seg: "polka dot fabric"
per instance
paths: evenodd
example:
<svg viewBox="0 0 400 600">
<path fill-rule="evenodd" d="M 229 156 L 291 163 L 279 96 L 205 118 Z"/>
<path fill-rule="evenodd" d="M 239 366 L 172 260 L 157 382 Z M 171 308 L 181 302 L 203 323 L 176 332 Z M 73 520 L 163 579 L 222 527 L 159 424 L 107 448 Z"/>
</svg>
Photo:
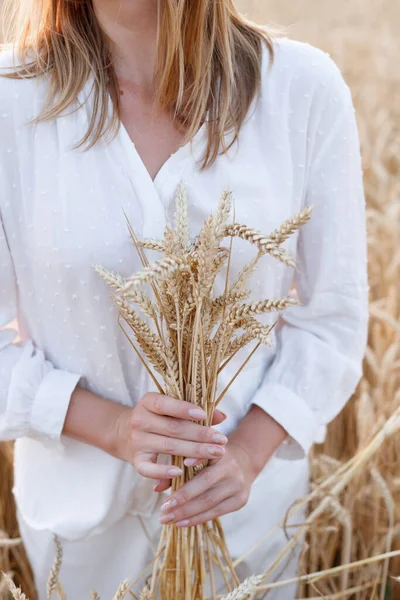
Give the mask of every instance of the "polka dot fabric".
<svg viewBox="0 0 400 600">
<path fill-rule="evenodd" d="M 128 511 L 150 515 L 156 499 L 151 482 L 140 477 L 132 466 L 61 434 L 71 395 L 77 384 L 111 400 L 133 406 L 144 393 L 155 388 L 117 324 L 116 314 L 107 286 L 92 269 L 98 263 L 127 275 L 141 267 L 125 224 L 124 211 L 139 236 L 158 237 L 173 214 L 173 200 L 178 183 L 183 180 L 188 190 L 192 236 L 215 207 L 223 189 L 229 185 L 234 197 L 236 220 L 268 232 L 306 205 L 314 204 L 312 220 L 284 245 L 298 259 L 295 271 L 265 256 L 251 284 L 253 298 L 279 297 L 295 287 L 302 304 L 285 311 L 281 328 L 274 332 L 273 346 L 261 348 L 231 388 L 221 407 L 230 417 L 218 428 L 229 435 L 254 402 L 274 417 L 290 434 L 274 455 L 289 479 L 306 472 L 294 466 L 305 460 L 312 443 L 323 440 L 327 424 L 342 409 L 359 381 L 367 334 L 368 302 L 365 208 L 359 140 L 351 93 L 335 63 L 326 53 L 310 45 L 283 38 L 275 41 L 275 62 L 269 71 L 267 49 L 263 51 L 261 98 L 253 102 L 240 133 L 239 142 L 202 174 L 198 169 L 207 139 L 204 125 L 192 141 L 170 156 L 153 181 L 123 126 L 114 139 L 100 142 L 87 152 L 73 148 L 85 133 L 92 108 L 89 82 L 78 99 L 88 99 L 78 110 L 67 109 L 61 118 L 34 126 L 28 122 L 44 107 L 47 79 L 17 81 L 0 77 L 0 327 L 17 318 L 22 339 L 16 344 L 11 329 L 0 330 L 0 440 L 16 439 L 14 494 L 25 520 L 38 529 L 48 528 L 71 539 L 104 530 Z M 252 247 L 235 240 L 232 276 L 253 255 Z M 287 506 L 296 495 L 296 486 L 282 481 L 279 488 L 281 506 Z M 245 354 L 241 354 L 223 372 L 219 386 L 224 388 Z M 13 62 L 10 49 L 0 55 L 0 64 L 8 69 Z"/>
</svg>

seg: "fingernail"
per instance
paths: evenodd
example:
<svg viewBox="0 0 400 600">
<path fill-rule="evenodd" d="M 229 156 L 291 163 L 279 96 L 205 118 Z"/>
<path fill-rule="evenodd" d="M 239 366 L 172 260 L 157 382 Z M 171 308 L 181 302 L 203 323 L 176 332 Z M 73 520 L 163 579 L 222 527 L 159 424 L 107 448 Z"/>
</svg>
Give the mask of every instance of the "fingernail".
<svg viewBox="0 0 400 600">
<path fill-rule="evenodd" d="M 180 476 L 183 475 L 183 470 L 177 467 L 171 467 L 167 472 L 168 475 L 172 477 Z"/>
<path fill-rule="evenodd" d="M 166 515 L 162 515 L 159 520 L 160 523 L 165 524 L 170 522 L 174 520 L 175 516 L 172 512 L 171 514 Z"/>
<path fill-rule="evenodd" d="M 177 502 L 175 498 L 170 498 L 163 503 L 161 507 L 161 511 L 165 511 L 169 510 L 177 505 Z"/>
<path fill-rule="evenodd" d="M 176 523 L 177 526 L 181 527 L 188 526 L 189 524 L 189 520 L 185 519 L 187 520 L 183 520 Z"/>
<path fill-rule="evenodd" d="M 228 440 L 228 439 L 225 435 L 217 433 L 216 433 L 212 435 L 212 441 L 216 443 L 221 443 L 226 444 Z"/>
<path fill-rule="evenodd" d="M 208 453 L 212 455 L 213 456 L 222 456 L 224 453 L 224 449 L 223 447 L 215 446 L 209 446 L 207 449 Z"/>
<path fill-rule="evenodd" d="M 184 459 L 184 465 L 188 467 L 194 466 L 198 461 L 198 459 L 193 459 L 188 458 Z"/>
<path fill-rule="evenodd" d="M 195 409 L 189 409 L 189 411 L 188 411 L 190 416 L 195 419 L 204 419 L 208 416 L 207 415 L 203 409 L 197 408 L 193 408 Z"/>
<path fill-rule="evenodd" d="M 224 420 L 228 419 L 227 418 L 226 412 L 225 414 L 224 412 L 217 409 L 216 413 L 217 411 L 221 416 L 222 414 L 223 420 Z"/>
</svg>

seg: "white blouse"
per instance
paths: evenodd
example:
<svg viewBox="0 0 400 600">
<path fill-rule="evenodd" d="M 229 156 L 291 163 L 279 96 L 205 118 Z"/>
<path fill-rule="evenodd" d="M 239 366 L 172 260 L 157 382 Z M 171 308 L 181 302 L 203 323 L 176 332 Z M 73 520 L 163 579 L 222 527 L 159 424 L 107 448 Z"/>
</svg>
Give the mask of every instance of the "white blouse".
<svg viewBox="0 0 400 600">
<path fill-rule="evenodd" d="M 141 268 L 123 217 L 123 209 L 139 237 L 162 237 L 166 220 L 172 218 L 176 187 L 183 180 L 188 191 L 193 236 L 216 205 L 223 189 L 229 185 L 234 197 L 236 220 L 268 233 L 307 204 L 314 204 L 312 219 L 283 246 L 297 258 L 296 271 L 265 255 L 251 285 L 254 298 L 280 297 L 294 286 L 302 304 L 285 310 L 281 329 L 274 331 L 273 346 L 260 348 L 225 397 L 221 407 L 230 417 L 218 428 L 225 433 L 232 432 L 254 402 L 286 428 L 289 436 L 274 455 L 289 479 L 299 461 L 304 461 L 312 443 L 323 441 L 327 424 L 343 407 L 359 382 L 367 335 L 368 299 L 365 208 L 359 140 L 351 92 L 330 55 L 310 45 L 285 38 L 275 41 L 276 57 L 270 72 L 266 47 L 263 51 L 261 102 L 254 101 L 236 144 L 202 174 L 197 167 L 206 145 L 205 126 L 165 162 L 153 181 L 123 125 L 114 141 L 100 142 L 88 152 L 72 149 L 86 131 L 91 105 L 89 83 L 80 95 L 89 101 L 78 110 L 67 109 L 63 117 L 34 126 L 27 124 L 43 107 L 48 79 L 16 80 L 0 78 L 0 328 L 17 319 L 22 340 L 15 344 L 16 331 L 6 328 L 0 331 L 0 440 L 16 439 L 14 495 L 26 522 L 37 529 L 47 528 L 72 540 L 101 531 L 129 511 L 143 515 L 150 514 L 156 498 L 152 481 L 140 477 L 132 466 L 90 446 L 60 435 L 72 392 L 77 384 L 109 399 L 131 406 L 154 386 L 118 326 L 109 288 L 92 268 L 97 263 L 126 275 Z M 235 239 L 233 274 L 254 254 L 252 246 Z M 247 350 L 222 372 L 220 387 L 224 387 Z M 285 483 L 273 502 L 289 504 L 297 489 L 285 494 Z M 0 55 L 1 66 L 10 67 L 13 58 L 9 49 Z"/>
</svg>

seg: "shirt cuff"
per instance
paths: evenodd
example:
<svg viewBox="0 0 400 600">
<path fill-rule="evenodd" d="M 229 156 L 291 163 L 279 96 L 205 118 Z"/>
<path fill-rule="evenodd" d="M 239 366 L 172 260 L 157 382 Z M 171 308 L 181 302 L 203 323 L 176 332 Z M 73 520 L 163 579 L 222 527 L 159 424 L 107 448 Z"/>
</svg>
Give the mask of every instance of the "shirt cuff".
<svg viewBox="0 0 400 600">
<path fill-rule="evenodd" d="M 37 433 L 37 437 L 45 446 L 62 450 L 65 448 L 61 435 L 66 415 L 73 392 L 82 376 L 57 369 L 53 369 L 43 379 L 36 393 L 32 408 L 30 427 Z"/>
<path fill-rule="evenodd" d="M 275 452 L 275 457 L 287 460 L 299 460 L 305 458 L 314 442 L 322 440 L 324 436 L 324 428 L 318 421 L 315 414 L 310 408 L 304 400 L 282 384 L 269 383 L 260 387 L 253 398 L 251 403 L 260 407 L 283 427 L 288 432 L 288 437 L 279 446 Z"/>
</svg>

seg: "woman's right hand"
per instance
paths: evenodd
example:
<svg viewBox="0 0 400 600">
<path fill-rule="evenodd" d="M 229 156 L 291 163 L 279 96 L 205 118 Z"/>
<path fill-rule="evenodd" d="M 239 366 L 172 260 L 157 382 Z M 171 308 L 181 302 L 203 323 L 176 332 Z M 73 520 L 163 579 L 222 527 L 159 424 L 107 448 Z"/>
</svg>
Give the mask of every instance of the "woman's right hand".
<svg viewBox="0 0 400 600">
<path fill-rule="evenodd" d="M 224 455 L 227 438 L 210 427 L 195 423 L 206 419 L 206 413 L 200 408 L 191 403 L 157 393 L 147 393 L 140 400 L 134 408 L 124 406 L 115 420 L 111 433 L 110 454 L 132 464 L 140 475 L 157 480 L 169 480 L 182 474 L 182 470 L 171 465 L 157 464 L 157 458 L 159 453 L 201 460 L 218 458 Z M 221 422 L 223 413 L 216 411 L 214 424 Z"/>
</svg>

